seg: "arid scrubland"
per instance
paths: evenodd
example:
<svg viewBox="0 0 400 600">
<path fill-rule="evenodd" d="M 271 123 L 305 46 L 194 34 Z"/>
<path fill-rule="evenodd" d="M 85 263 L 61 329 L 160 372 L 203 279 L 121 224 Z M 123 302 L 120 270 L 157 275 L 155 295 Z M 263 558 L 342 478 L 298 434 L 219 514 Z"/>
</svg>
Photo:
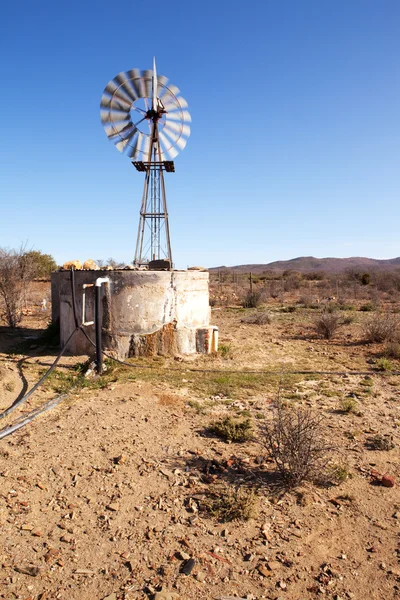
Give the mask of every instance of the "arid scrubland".
<svg viewBox="0 0 400 600">
<path fill-rule="evenodd" d="M 4 421 L 4 426 L 61 392 L 70 394 L 59 406 L 0 442 L 0 522 L 3 539 L 0 554 L 0 598 L 24 600 L 223 599 L 368 599 L 397 598 L 400 593 L 400 497 L 399 493 L 400 361 L 400 277 L 396 272 L 313 277 L 290 273 L 269 277 L 247 275 L 211 273 L 211 301 L 214 321 L 221 331 L 218 355 L 174 358 L 162 357 L 132 360 L 133 368 L 107 361 L 107 370 L 99 379 L 84 377 L 86 357 L 67 357 L 23 408 Z M 48 292 L 48 283 L 32 283 L 21 325 L 13 331 L 2 324 L 0 356 L 0 407 L 3 411 L 50 366 L 58 349 L 49 345 L 49 309 L 42 311 L 41 300 Z"/>
</svg>

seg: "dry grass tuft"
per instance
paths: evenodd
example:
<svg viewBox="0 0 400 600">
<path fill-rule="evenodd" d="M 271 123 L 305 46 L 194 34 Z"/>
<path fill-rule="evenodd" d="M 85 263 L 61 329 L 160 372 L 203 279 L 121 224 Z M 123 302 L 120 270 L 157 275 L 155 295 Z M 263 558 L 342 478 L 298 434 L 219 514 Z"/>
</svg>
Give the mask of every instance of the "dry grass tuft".
<svg viewBox="0 0 400 600">
<path fill-rule="evenodd" d="M 250 315 L 246 316 L 240 320 L 242 323 L 251 324 L 261 325 L 270 324 L 271 322 L 271 316 L 269 312 L 267 311 L 262 311 L 264 312 L 260 312 Z"/>
<path fill-rule="evenodd" d="M 181 404 L 182 401 L 180 397 L 172 394 L 167 393 L 163 393 L 158 395 L 158 401 L 161 406 L 170 407 L 175 407 L 180 404 Z"/>
<path fill-rule="evenodd" d="M 350 397 L 346 397 L 341 400 L 339 404 L 339 411 L 347 414 L 353 413 L 357 413 L 358 409 L 358 404 L 354 399 Z"/>
<path fill-rule="evenodd" d="M 228 522 L 236 520 L 241 521 L 246 521 L 256 516 L 258 509 L 258 497 L 254 490 L 250 490 L 242 487 L 233 488 L 225 484 L 209 491 L 208 498 L 204 501 L 203 506 L 210 515 L 221 522 Z"/>
</svg>

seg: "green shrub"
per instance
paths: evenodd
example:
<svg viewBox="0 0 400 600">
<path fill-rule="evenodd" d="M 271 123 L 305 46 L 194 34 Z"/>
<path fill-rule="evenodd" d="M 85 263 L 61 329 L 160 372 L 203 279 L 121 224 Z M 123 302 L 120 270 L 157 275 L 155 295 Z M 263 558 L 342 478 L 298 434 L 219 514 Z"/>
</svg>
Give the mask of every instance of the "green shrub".
<svg viewBox="0 0 400 600">
<path fill-rule="evenodd" d="M 363 312 L 368 312 L 376 310 L 376 306 L 371 302 L 369 302 L 360 306 L 359 310 Z"/>
<path fill-rule="evenodd" d="M 379 359 L 378 359 L 375 366 L 378 371 L 392 371 L 394 366 L 392 362 L 388 359 L 384 357 L 383 357 Z"/>
<path fill-rule="evenodd" d="M 232 352 L 231 346 L 228 344 L 219 344 L 218 349 L 218 353 L 224 358 L 232 358 L 233 355 Z"/>
<path fill-rule="evenodd" d="M 210 431 L 226 441 L 233 442 L 243 442 L 251 440 L 253 437 L 252 425 L 250 419 L 241 420 L 237 420 L 229 416 L 228 416 L 223 419 L 214 423 L 209 427 Z"/>
<path fill-rule="evenodd" d="M 354 399 L 350 397 L 346 397 L 341 400 L 339 404 L 340 411 L 345 413 L 347 414 L 351 413 L 355 413 L 357 412 L 358 404 Z"/>
</svg>

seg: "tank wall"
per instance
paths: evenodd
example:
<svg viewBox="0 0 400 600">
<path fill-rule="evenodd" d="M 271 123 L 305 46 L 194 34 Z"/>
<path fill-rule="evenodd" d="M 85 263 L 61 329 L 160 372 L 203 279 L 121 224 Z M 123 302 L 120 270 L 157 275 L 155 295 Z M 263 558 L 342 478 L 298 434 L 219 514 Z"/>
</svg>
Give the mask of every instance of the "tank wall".
<svg viewBox="0 0 400 600">
<path fill-rule="evenodd" d="M 128 357 L 134 341 L 137 348 L 137 336 L 146 336 L 161 330 L 169 324 L 173 324 L 176 331 L 174 345 L 179 353 L 189 353 L 196 352 L 196 329 L 208 327 L 210 318 L 208 278 L 208 272 L 192 271 L 75 271 L 76 300 L 79 324 L 82 318 L 82 300 L 83 284 L 93 284 L 98 277 L 108 277 L 110 284 L 102 286 L 103 300 L 103 332 L 110 348 L 115 350 L 119 357 Z M 72 303 L 70 272 L 63 271 L 52 274 L 52 296 L 59 308 L 61 345 L 64 345 L 75 325 Z M 70 343 L 68 350 L 74 354 L 93 354 L 93 348 L 80 331 Z M 94 302 L 94 288 L 87 288 L 86 297 L 86 308 L 87 320 L 93 320 Z M 90 337 L 94 340 L 94 327 L 90 326 L 86 328 Z"/>
</svg>

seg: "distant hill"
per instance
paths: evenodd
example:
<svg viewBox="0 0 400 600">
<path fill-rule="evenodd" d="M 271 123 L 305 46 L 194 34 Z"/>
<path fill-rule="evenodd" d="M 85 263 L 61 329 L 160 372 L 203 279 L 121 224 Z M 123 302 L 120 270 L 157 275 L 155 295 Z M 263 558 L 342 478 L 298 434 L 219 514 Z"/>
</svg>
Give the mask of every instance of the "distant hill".
<svg viewBox="0 0 400 600">
<path fill-rule="evenodd" d="M 208 269 L 211 271 L 226 270 L 238 272 L 247 272 L 260 273 L 266 271 L 284 271 L 291 270 L 299 272 L 311 272 L 340 273 L 346 272 L 350 270 L 377 271 L 386 271 L 400 268 L 400 257 L 389 259 L 375 259 L 362 257 L 336 258 L 299 257 L 285 261 L 277 261 L 265 264 L 250 264 L 233 266 L 229 267 L 223 266 Z"/>
</svg>

